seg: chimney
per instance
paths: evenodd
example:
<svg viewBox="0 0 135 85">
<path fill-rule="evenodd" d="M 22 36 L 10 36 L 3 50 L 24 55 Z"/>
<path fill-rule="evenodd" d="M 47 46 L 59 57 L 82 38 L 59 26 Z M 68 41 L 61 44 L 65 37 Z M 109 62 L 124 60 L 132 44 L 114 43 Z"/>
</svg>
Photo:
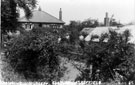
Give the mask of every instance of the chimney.
<svg viewBox="0 0 135 85">
<path fill-rule="evenodd" d="M 106 18 L 108 18 L 108 12 L 106 12 Z"/>
<path fill-rule="evenodd" d="M 107 11 L 104 19 L 104 24 L 105 26 L 109 26 L 109 19 Z"/>
<path fill-rule="evenodd" d="M 59 16 L 59 20 L 62 20 L 62 11 L 60 7 Z"/>
</svg>

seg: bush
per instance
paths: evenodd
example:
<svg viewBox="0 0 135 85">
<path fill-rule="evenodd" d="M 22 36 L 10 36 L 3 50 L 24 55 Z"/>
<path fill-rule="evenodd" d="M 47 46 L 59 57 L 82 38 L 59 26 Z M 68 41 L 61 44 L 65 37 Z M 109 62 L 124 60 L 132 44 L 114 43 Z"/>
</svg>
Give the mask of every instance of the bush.
<svg viewBox="0 0 135 85">
<path fill-rule="evenodd" d="M 86 69 L 81 69 L 82 71 L 80 76 L 78 76 L 76 80 L 86 80 L 99 81 L 99 80 L 104 82 L 111 81 L 123 81 L 128 83 L 130 81 L 134 81 L 135 79 L 135 51 L 134 44 L 129 42 L 130 37 L 130 33 L 128 29 L 121 34 L 114 31 L 110 31 L 109 34 L 103 34 L 98 38 L 99 40 L 99 42 L 89 41 L 88 43 L 84 43 L 82 50 L 83 55 L 80 57 L 84 58 L 85 62 L 84 62 L 86 66 Z M 93 39 L 94 41 L 94 38 L 90 38 Z M 96 36 L 95 38 L 97 39 Z"/>
<path fill-rule="evenodd" d="M 58 49 L 57 36 L 52 32 L 46 30 L 48 29 L 42 28 L 37 28 L 35 29 L 31 30 L 33 31 L 26 32 L 15 38 L 8 44 L 8 48 L 5 53 L 5 60 L 8 64 L 14 71 L 14 72 L 24 76 L 26 80 L 31 81 L 44 81 L 59 80 L 61 71 L 60 70 L 59 64 L 60 64 L 58 55 L 57 53 Z"/>
</svg>

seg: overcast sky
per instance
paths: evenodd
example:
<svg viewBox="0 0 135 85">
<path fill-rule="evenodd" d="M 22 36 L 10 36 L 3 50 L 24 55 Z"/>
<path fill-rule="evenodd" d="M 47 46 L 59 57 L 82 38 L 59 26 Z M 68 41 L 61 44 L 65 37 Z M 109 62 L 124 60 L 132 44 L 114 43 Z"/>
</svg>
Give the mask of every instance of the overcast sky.
<svg viewBox="0 0 135 85">
<path fill-rule="evenodd" d="M 98 22 L 103 22 L 104 16 L 105 16 L 105 12 L 108 12 L 110 18 L 114 13 L 114 17 L 118 22 L 119 20 L 123 23 L 132 22 L 130 21 L 135 21 L 135 0 L 37 0 L 38 2 L 38 4 L 37 9 L 39 5 L 40 6 L 42 10 L 47 12 L 52 15 L 58 18 L 59 16 L 59 9 L 62 8 L 63 17 L 63 21 L 65 21 L 67 25 L 71 20 L 78 20 L 82 21 L 89 18 L 97 19 L 100 21 Z"/>
</svg>

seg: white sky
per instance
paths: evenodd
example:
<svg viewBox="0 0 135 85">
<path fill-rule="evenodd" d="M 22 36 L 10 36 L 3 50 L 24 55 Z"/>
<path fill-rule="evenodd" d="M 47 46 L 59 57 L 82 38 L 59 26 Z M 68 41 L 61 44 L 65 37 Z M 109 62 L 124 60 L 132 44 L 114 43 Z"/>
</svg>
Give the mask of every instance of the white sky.
<svg viewBox="0 0 135 85">
<path fill-rule="evenodd" d="M 38 2 L 38 6 L 40 6 L 42 10 L 47 12 L 52 15 L 58 18 L 59 16 L 59 9 L 62 8 L 63 17 L 63 21 L 65 21 L 67 25 L 71 20 L 78 20 L 82 21 L 89 18 L 97 19 L 100 21 L 98 22 L 103 22 L 104 16 L 105 16 L 105 12 L 109 12 L 109 17 L 111 17 L 113 13 L 114 14 L 114 18 L 118 21 L 120 20 L 120 22 L 125 23 L 132 22 L 130 21 L 135 21 L 135 0 L 37 0 Z"/>
</svg>

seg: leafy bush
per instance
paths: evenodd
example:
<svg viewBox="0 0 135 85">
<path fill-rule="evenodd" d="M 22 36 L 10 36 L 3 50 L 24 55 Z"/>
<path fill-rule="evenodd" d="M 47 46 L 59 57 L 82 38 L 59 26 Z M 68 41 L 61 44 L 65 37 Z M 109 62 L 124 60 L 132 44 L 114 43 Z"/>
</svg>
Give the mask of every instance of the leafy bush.
<svg viewBox="0 0 135 85">
<path fill-rule="evenodd" d="M 46 81 L 59 80 L 59 79 L 61 75 L 60 67 L 59 66 L 60 62 L 59 62 L 58 47 L 59 46 L 57 42 L 58 39 L 55 33 L 48 31 L 48 29 L 44 28 L 37 28 L 30 31 L 19 35 L 21 36 L 16 37 L 8 44 L 8 48 L 5 53 L 5 60 L 8 64 L 14 71 L 15 73 L 19 73 L 20 75 L 24 75 L 25 79 L 29 81 Z"/>
<path fill-rule="evenodd" d="M 122 33 L 124 34 L 120 34 L 114 31 L 110 31 L 108 35 L 106 34 L 101 35 L 101 37 L 99 37 L 99 42 L 96 42 L 90 41 L 88 45 L 87 44 L 84 50 L 84 54 L 86 58 L 86 64 L 88 71 L 84 70 L 84 73 L 89 74 L 89 77 L 87 74 L 87 77 L 83 77 L 83 74 L 81 78 L 91 80 L 98 80 L 105 81 L 116 80 L 120 79 L 122 81 L 133 81 L 135 76 L 134 74 L 135 72 L 135 56 L 134 51 L 135 53 L 134 44 L 130 43 L 129 42 L 130 33 L 129 30 L 127 30 Z M 91 66 L 93 67 L 90 67 Z M 121 76 L 123 77 L 120 77 Z"/>
<path fill-rule="evenodd" d="M 110 81 L 114 80 L 130 82 L 128 81 L 134 81 L 135 77 L 135 52 L 134 44 L 129 42 L 130 37 L 130 33 L 129 30 L 124 31 L 122 34 L 110 30 L 109 34 L 103 34 L 99 37 L 95 36 L 92 36 L 91 40 L 89 42 L 81 41 L 77 43 L 75 44 L 77 45 L 68 44 L 63 48 L 67 57 L 69 55 L 71 56 L 70 59 L 80 61 L 78 62 L 83 62 L 86 66 L 86 68 L 84 69 L 77 67 L 77 69 L 79 69 L 81 73 L 81 75 L 75 80 L 79 80 L 81 81 L 85 80 L 90 81 L 98 81 L 98 80 L 106 82 L 106 81 Z M 95 37 L 97 40 L 97 37 L 99 41 L 97 42 L 94 41 Z"/>
</svg>

